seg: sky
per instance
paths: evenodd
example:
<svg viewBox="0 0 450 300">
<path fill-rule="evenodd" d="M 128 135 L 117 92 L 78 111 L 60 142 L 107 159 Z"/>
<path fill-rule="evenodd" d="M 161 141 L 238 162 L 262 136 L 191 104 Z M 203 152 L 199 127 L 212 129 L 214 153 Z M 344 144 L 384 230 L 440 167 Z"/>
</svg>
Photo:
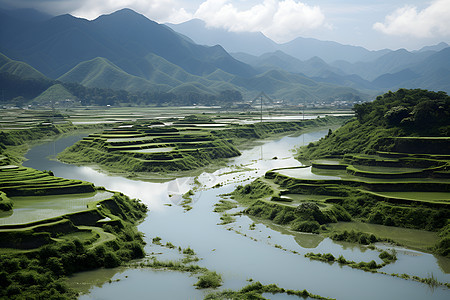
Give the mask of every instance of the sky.
<svg viewBox="0 0 450 300">
<path fill-rule="evenodd" d="M 371 50 L 377 50 L 386 48 L 394 50 L 402 48 L 413 50 L 419 49 L 424 46 L 445 42 L 450 43 L 450 0 L 265 0 L 261 1 L 253 0 L 0 0 L 1 5 L 25 8 L 33 8 L 55 15 L 67 13 L 91 20 L 103 14 L 108 14 L 123 8 L 130 8 L 159 23 L 180 23 L 195 18 L 204 20 L 209 27 L 222 28 L 237 32 L 261 32 L 278 43 L 285 43 L 297 37 L 308 37 L 364 47 Z"/>
</svg>

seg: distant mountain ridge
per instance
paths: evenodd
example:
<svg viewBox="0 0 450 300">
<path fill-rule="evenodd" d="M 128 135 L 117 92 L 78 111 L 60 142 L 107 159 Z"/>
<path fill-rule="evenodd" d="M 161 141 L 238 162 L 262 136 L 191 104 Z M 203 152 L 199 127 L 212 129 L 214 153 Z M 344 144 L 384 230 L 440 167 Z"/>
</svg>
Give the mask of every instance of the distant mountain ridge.
<svg viewBox="0 0 450 300">
<path fill-rule="evenodd" d="M 135 76 L 127 73 L 105 58 L 100 57 L 80 63 L 68 72 L 60 77 L 55 82 L 43 76 L 43 82 L 40 86 L 42 94 L 35 98 L 35 102 L 43 102 L 62 97 L 72 99 L 69 91 L 59 83 L 79 83 L 86 87 L 128 91 L 129 92 L 138 92 L 165 93 L 188 96 L 193 94 L 216 95 L 225 90 L 239 91 L 246 94 L 250 98 L 263 90 L 278 99 L 283 99 L 290 103 L 318 101 L 349 98 L 364 99 L 368 96 L 352 88 L 317 82 L 301 75 L 297 75 L 281 70 L 271 70 L 259 75 L 249 78 L 232 75 L 220 69 L 206 76 L 197 76 L 186 72 L 181 68 L 168 62 L 159 56 L 152 54 L 147 57 L 154 67 L 154 72 L 150 80 Z M 28 84 L 21 81 L 13 81 L 14 78 L 27 78 L 28 74 L 21 72 L 21 77 L 8 73 L 15 69 L 8 68 L 5 72 L 0 72 L 0 87 L 6 81 L 2 81 L 3 74 L 11 74 L 13 84 Z M 0 55 L 0 66 L 7 65 L 11 60 L 4 55 Z M 35 70 L 22 61 L 20 65 L 28 66 L 23 70 Z"/>
<path fill-rule="evenodd" d="M 231 56 L 220 44 L 205 46 L 194 43 L 193 38 L 150 20 L 144 16 L 129 9 L 123 9 L 90 21 L 67 15 L 53 17 L 33 11 L 19 12 L 7 12 L 0 10 L 0 48 L 0 73 L 22 76 L 50 77 L 64 83 L 79 83 L 86 87 L 138 92 L 169 93 L 177 95 L 198 95 L 215 96 L 226 90 L 240 91 L 247 100 L 254 97 L 262 90 L 272 97 L 296 104 L 300 102 L 344 100 L 349 99 L 367 100 L 383 91 L 405 85 L 444 90 L 448 88 L 448 57 L 444 43 L 412 52 L 404 50 L 393 51 L 387 50 L 369 51 L 361 47 L 347 46 L 336 43 L 300 38 L 280 46 L 261 34 L 228 33 L 223 30 L 203 28 L 203 35 L 220 32 L 217 37 L 227 36 L 223 43 L 250 49 L 274 49 L 256 56 L 248 53 L 235 53 Z M 67 95 L 61 86 L 56 86 L 45 95 Z M 189 23 L 194 28 L 203 25 L 197 19 Z M 348 58 L 352 60 L 335 60 L 334 58 Z M 302 55 L 309 59 L 299 59 Z"/>
<path fill-rule="evenodd" d="M 341 99 L 345 95 L 366 99 L 369 96 L 355 89 L 316 82 L 301 75 L 294 75 L 282 69 L 275 73 L 264 70 L 257 70 L 249 65 L 234 58 L 220 46 L 203 46 L 193 43 L 190 39 L 175 32 L 167 26 L 156 23 L 129 9 L 124 9 L 108 15 L 103 15 L 92 21 L 78 18 L 68 15 L 46 18 L 36 17 L 25 23 L 11 13 L 0 12 L 6 17 L 0 21 L 0 25 L 16 26 L 14 36 L 0 29 L 0 38 L 5 38 L 6 42 L 0 45 L 0 49 L 4 54 L 31 65 L 49 77 L 66 83 L 73 82 L 79 83 L 87 87 L 95 87 L 134 92 L 158 92 L 179 94 L 203 94 L 216 95 L 225 90 L 239 90 L 247 98 L 252 98 L 263 89 L 277 99 L 281 97 L 294 103 L 299 101 L 326 100 L 337 98 Z M 47 94 L 65 94 L 59 86 Z M 321 91 L 320 96 L 314 94 L 317 89 Z"/>
<path fill-rule="evenodd" d="M 342 45 L 336 42 L 328 41 L 323 41 L 311 38 L 307 38 L 299 37 L 289 42 L 281 44 L 276 43 L 259 32 L 246 33 L 230 32 L 224 29 L 212 28 L 207 27 L 204 21 L 198 19 L 194 19 L 180 24 L 165 24 L 174 30 L 188 37 L 197 43 L 205 45 L 212 45 L 221 44 L 229 53 L 241 52 L 257 56 L 279 50 L 300 60 L 307 60 L 315 56 L 319 57 L 328 63 L 338 60 L 344 60 L 349 62 L 366 61 L 374 59 L 383 55 L 391 50 L 386 50 L 371 51 L 359 46 Z"/>
<path fill-rule="evenodd" d="M 418 87 L 450 92 L 447 82 L 450 78 L 447 73 L 449 62 L 445 57 L 433 58 L 439 62 L 430 66 L 425 63 L 428 59 L 450 47 L 444 42 L 431 46 L 427 46 L 415 51 L 409 51 L 402 49 L 394 51 L 387 49 L 376 51 L 370 51 L 361 47 L 345 45 L 334 42 L 299 37 L 287 43 L 277 44 L 260 33 L 243 33 L 229 32 L 223 29 L 208 28 L 202 20 L 191 20 L 180 24 L 166 24 L 170 27 L 198 43 L 209 45 L 221 43 L 235 58 L 244 62 L 263 72 L 273 69 L 282 70 L 307 76 L 316 81 L 356 88 L 371 94 L 401 87 L 413 88 Z M 428 78 L 423 73 L 429 73 Z"/>
<path fill-rule="evenodd" d="M 108 15 L 103 15 L 92 21 L 76 18 L 70 15 L 62 15 L 47 20 L 24 24 L 19 18 L 8 17 L 0 21 L 0 25 L 10 28 L 18 28 L 15 32 L 13 37 L 4 31 L 0 31 L 0 38 L 5 41 L 0 46 L 0 52 L 28 63 L 50 77 L 57 78 L 81 62 L 100 57 L 106 58 L 130 74 L 142 77 L 146 77 L 148 65 L 143 57 L 150 53 L 154 53 L 180 66 L 188 72 L 198 75 L 209 74 L 219 68 L 236 75 L 243 76 L 251 76 L 257 74 L 251 67 L 234 59 L 220 46 L 209 47 L 193 44 L 182 38 L 167 26 L 158 24 L 129 9 L 123 9 Z"/>
</svg>

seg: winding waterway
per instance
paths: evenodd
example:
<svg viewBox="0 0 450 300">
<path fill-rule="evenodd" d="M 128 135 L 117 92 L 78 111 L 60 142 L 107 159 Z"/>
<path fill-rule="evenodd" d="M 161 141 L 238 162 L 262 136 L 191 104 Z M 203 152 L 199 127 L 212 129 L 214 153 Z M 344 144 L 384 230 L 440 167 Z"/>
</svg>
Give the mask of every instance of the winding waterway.
<svg viewBox="0 0 450 300">
<path fill-rule="evenodd" d="M 68 137 L 37 146 L 30 150 L 24 165 L 42 170 L 52 170 L 56 176 L 85 180 L 112 190 L 120 191 L 134 198 L 138 198 L 148 205 L 150 210 L 147 217 L 138 227 L 145 235 L 147 254 L 156 256 L 160 260 L 179 258 L 178 251 L 165 248 L 151 243 L 154 237 L 161 237 L 163 243 L 170 242 L 177 247 L 191 247 L 200 259 L 197 264 L 220 273 L 224 281 L 222 289 L 238 289 L 248 284 L 250 279 L 266 284 L 274 283 L 283 288 L 299 290 L 305 289 L 314 294 L 339 299 L 450 299 L 450 289 L 439 287 L 432 289 L 425 284 L 380 274 L 374 274 L 336 264 L 311 261 L 303 256 L 306 252 L 331 253 L 336 257 L 342 254 L 347 260 L 364 261 L 376 260 L 379 264 L 378 252 L 352 245 L 335 243 L 329 239 L 315 235 L 289 232 L 281 227 L 262 223 L 245 216 L 236 217 L 236 222 L 219 226 L 221 214 L 213 212 L 215 204 L 238 185 L 242 185 L 274 168 L 301 165 L 292 156 L 292 148 L 297 145 L 305 145 L 326 135 L 329 130 L 320 130 L 297 136 L 265 141 L 258 145 L 243 151 L 241 156 L 229 160 L 226 166 L 212 173 L 203 173 L 198 178 L 184 177 L 161 183 L 140 181 L 101 173 L 91 168 L 64 164 L 49 158 L 77 141 L 81 136 Z M 115 269 L 105 269 L 77 274 L 70 279 L 70 285 L 85 293 L 79 299 L 122 299 L 126 298 L 167 299 L 202 299 L 210 290 L 197 290 L 193 285 L 198 279 L 188 273 L 124 267 Z M 389 273 L 408 274 L 426 278 L 432 276 L 442 282 L 450 282 L 450 275 L 444 272 L 433 255 L 410 250 L 397 249 L 398 261 L 380 270 Z M 182 193 L 196 187 L 191 210 L 187 211 L 180 205 Z M 286 295 L 273 296 L 269 294 L 264 296 L 275 299 L 293 299 Z M 249 226 L 255 222 L 257 226 Z"/>
</svg>

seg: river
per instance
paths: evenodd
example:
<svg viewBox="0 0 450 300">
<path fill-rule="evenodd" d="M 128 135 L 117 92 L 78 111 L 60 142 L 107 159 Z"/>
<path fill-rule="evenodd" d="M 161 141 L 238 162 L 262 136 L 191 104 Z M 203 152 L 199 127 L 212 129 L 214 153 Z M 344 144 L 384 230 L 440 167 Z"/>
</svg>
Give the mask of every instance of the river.
<svg viewBox="0 0 450 300">
<path fill-rule="evenodd" d="M 97 171 L 90 167 L 63 164 L 50 158 L 83 136 L 75 136 L 63 138 L 34 147 L 28 153 L 24 165 L 42 170 L 52 170 L 56 176 L 85 180 L 108 189 L 122 192 L 133 198 L 139 198 L 149 206 L 148 217 L 137 227 L 145 236 L 147 253 L 161 260 L 181 258 L 176 249 L 169 249 L 151 243 L 154 237 L 161 237 L 163 243 L 170 242 L 177 247 L 191 247 L 200 259 L 196 264 L 222 274 L 224 283 L 220 289 L 240 289 L 252 280 L 267 284 L 275 283 L 282 288 L 300 290 L 305 289 L 314 294 L 339 299 L 450 299 L 450 290 L 442 287 L 432 288 L 425 284 L 380 274 L 375 274 L 347 267 L 310 260 L 302 255 L 308 252 L 332 253 L 336 257 L 342 254 L 347 260 L 382 262 L 378 257 L 379 252 L 353 245 L 335 243 L 329 239 L 315 235 L 289 232 L 280 227 L 262 223 L 245 216 L 237 216 L 235 223 L 219 226 L 221 214 L 213 212 L 215 204 L 238 185 L 243 185 L 264 174 L 267 170 L 280 167 L 301 165 L 292 156 L 292 148 L 297 145 L 305 145 L 326 135 L 329 130 L 320 130 L 296 136 L 289 136 L 274 140 L 268 140 L 242 151 L 242 155 L 228 161 L 227 165 L 212 173 L 203 173 L 195 179 L 191 177 L 179 178 L 165 182 L 149 182 L 108 175 Z M 158 299 L 202 299 L 210 290 L 198 290 L 192 285 L 197 281 L 196 277 L 188 273 L 122 267 L 79 273 L 69 279 L 70 285 L 83 293 L 79 299 L 114 299 L 135 298 Z M 439 267 L 438 259 L 430 254 L 404 249 L 397 249 L 398 261 L 386 267 L 390 273 L 405 273 L 425 278 L 431 276 L 442 282 L 449 282 L 450 276 Z M 182 193 L 197 187 L 193 198 L 192 209 L 187 211 L 180 205 Z M 293 299 L 291 295 L 274 295 L 263 295 L 275 299 Z M 219 183 L 220 188 L 211 188 Z"/>
</svg>

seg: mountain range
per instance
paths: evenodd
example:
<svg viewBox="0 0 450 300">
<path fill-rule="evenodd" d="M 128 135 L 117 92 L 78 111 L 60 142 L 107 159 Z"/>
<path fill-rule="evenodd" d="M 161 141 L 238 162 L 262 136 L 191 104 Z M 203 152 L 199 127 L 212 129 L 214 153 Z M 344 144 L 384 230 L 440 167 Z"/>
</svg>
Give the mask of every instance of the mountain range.
<svg viewBox="0 0 450 300">
<path fill-rule="evenodd" d="M 129 9 L 123 9 L 90 21 L 68 15 L 52 16 L 33 10 L 0 11 L 0 66 L 0 73 L 7 73 L 20 78 L 62 82 L 75 82 L 91 88 L 101 88 L 134 92 L 156 92 L 182 94 L 190 93 L 216 95 L 225 90 L 233 90 L 241 92 L 247 100 L 263 91 L 275 98 L 294 103 L 306 101 L 326 101 L 348 99 L 366 100 L 386 90 L 401 87 L 419 87 L 450 92 L 450 48 L 444 43 L 412 52 L 404 50 L 393 51 L 389 50 L 371 51 L 364 48 L 311 39 L 299 38 L 285 44 L 277 44 L 260 33 L 233 33 L 223 30 L 207 28 L 201 20 L 194 20 L 178 25 L 157 23 Z M 61 91 L 61 86 L 55 86 L 51 91 Z"/>
</svg>

